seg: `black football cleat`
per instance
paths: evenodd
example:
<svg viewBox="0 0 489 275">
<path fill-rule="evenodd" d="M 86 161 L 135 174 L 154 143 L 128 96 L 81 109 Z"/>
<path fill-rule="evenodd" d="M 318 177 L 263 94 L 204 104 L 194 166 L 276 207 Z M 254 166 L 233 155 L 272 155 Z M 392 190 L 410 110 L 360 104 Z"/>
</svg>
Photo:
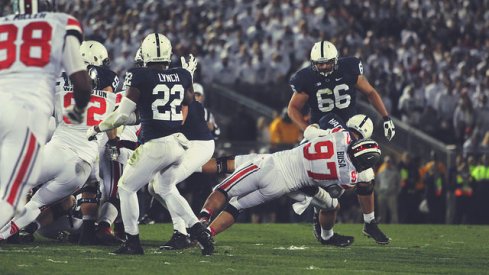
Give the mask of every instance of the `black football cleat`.
<svg viewBox="0 0 489 275">
<path fill-rule="evenodd" d="M 327 240 L 322 239 L 322 237 L 320 241 L 322 245 L 330 245 L 340 247 L 345 247 L 349 246 L 353 243 L 354 239 L 354 237 L 352 236 L 346 236 L 335 233 L 334 233 L 332 237 Z"/>
<path fill-rule="evenodd" d="M 318 209 L 314 207 L 313 220 L 313 234 L 316 239 L 321 242 L 322 241 L 321 234 L 321 225 L 319 219 L 319 209 Z"/>
<path fill-rule="evenodd" d="M 188 248 L 192 246 L 193 246 L 192 241 L 191 241 L 189 236 L 181 233 L 176 230 L 174 230 L 174 232 L 171 238 L 171 239 L 161 246 L 160 245 L 160 250 L 180 250 Z"/>
<path fill-rule="evenodd" d="M 144 251 L 140 243 L 139 236 L 140 235 L 132 235 L 126 234 L 126 241 L 122 244 L 120 248 L 112 252 L 112 254 L 125 255 L 143 255 Z"/>
<path fill-rule="evenodd" d="M 363 232 L 363 234 L 367 236 L 368 237 L 373 238 L 377 244 L 381 244 L 384 245 L 389 244 L 390 240 L 379 228 L 376 220 L 373 220 L 369 223 L 364 223 Z"/>
<path fill-rule="evenodd" d="M 211 235 L 209 230 L 206 229 L 202 223 L 198 222 L 192 226 L 189 230 L 191 240 L 192 239 L 197 240 L 198 243 L 201 248 L 201 251 L 202 255 L 207 256 L 212 255 L 214 251 L 214 248 L 213 239 Z"/>
<path fill-rule="evenodd" d="M 96 231 L 95 235 L 97 240 L 97 243 L 101 245 L 115 245 L 120 244 L 124 241 L 123 240 L 114 235 L 110 227 L 111 226 L 100 226 L 100 224 Z"/>
<path fill-rule="evenodd" d="M 95 225 L 93 221 L 86 221 L 84 220 L 81 227 L 80 232 L 80 236 L 78 240 L 78 244 L 81 245 L 97 245 L 98 243 L 96 236 L 95 229 Z"/>
</svg>

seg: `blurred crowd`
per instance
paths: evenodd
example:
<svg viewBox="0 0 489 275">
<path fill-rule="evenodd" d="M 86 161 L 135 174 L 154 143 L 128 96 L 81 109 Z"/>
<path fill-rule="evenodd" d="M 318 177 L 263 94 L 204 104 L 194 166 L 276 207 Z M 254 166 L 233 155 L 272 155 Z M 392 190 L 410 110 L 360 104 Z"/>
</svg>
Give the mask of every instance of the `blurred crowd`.
<svg viewBox="0 0 489 275">
<path fill-rule="evenodd" d="M 385 104 L 393 115 L 447 143 L 465 146 L 467 153 L 489 145 L 489 106 L 487 100 L 489 92 L 489 0 L 420 1 L 414 0 L 329 1 L 309 0 L 261 0 L 171 1 L 113 0 L 107 1 L 83 0 L 65 1 L 58 1 L 60 10 L 69 12 L 82 21 L 87 38 L 98 40 L 108 48 L 112 61 L 112 68 L 121 74 L 130 66 L 142 38 L 150 31 L 165 33 L 173 43 L 175 62 L 182 55 L 192 53 L 200 58 L 200 67 L 196 79 L 204 84 L 219 83 L 230 86 L 279 110 L 287 104 L 291 91 L 287 84 L 291 74 L 308 63 L 310 48 L 315 41 L 324 39 L 332 41 L 340 51 L 341 56 L 356 56 L 362 59 L 367 77 L 382 95 Z"/>
</svg>

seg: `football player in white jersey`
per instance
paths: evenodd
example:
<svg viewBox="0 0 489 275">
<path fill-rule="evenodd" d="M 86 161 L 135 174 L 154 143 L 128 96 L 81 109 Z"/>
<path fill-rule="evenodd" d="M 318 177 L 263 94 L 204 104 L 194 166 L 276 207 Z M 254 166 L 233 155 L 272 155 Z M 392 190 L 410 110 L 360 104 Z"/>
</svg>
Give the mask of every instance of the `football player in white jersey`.
<svg viewBox="0 0 489 275">
<path fill-rule="evenodd" d="M 300 216 L 309 205 L 311 205 L 320 210 L 315 215 L 313 221 L 313 232 L 318 241 L 325 245 L 331 245 L 343 247 L 352 244 L 354 239 L 352 236 L 345 236 L 338 234 L 333 231 L 333 227 L 335 223 L 337 210 L 339 209 L 338 197 L 344 192 L 343 188 L 333 188 L 327 191 L 316 186 L 308 186 L 296 191 L 292 192 L 286 195 L 296 201 L 293 206 L 294 211 Z M 364 138 L 370 138 L 373 130 L 373 122 L 366 116 L 362 114 L 356 115 L 349 119 L 345 126 L 340 117 L 333 114 L 326 114 L 319 122 L 320 130 L 316 130 L 311 127 L 306 136 L 310 137 L 311 133 L 315 135 L 322 133 L 322 129 L 334 131 L 336 132 L 348 129 L 355 139 Z M 235 168 L 252 161 L 256 159 L 263 159 L 271 154 L 250 154 L 244 155 L 228 156 L 210 160 L 202 169 L 205 173 L 231 173 L 235 171 Z M 213 214 L 207 209 L 203 208 L 199 216 L 202 221 L 208 223 Z M 334 199 L 331 195 L 328 192 L 333 192 Z M 366 178 L 363 180 L 370 180 L 370 178 Z"/>
<path fill-rule="evenodd" d="M 0 230 L 0 238 L 8 237 L 35 220 L 41 212 L 40 208 L 51 204 L 70 195 L 83 186 L 94 169 L 98 168 L 97 160 L 99 153 L 99 144 L 95 141 L 88 141 L 85 134 L 88 128 L 99 124 L 114 108 L 116 94 L 102 90 L 93 89 L 89 101 L 83 120 L 80 124 L 75 125 L 68 119 L 60 114 L 73 103 L 73 87 L 67 77 L 57 87 L 56 99 L 56 114 L 58 126 L 55 130 L 51 139 L 47 144 L 42 152 L 41 172 L 37 183 L 42 185 L 25 206 L 25 210 L 20 216 L 16 216 L 12 221 Z M 84 186 L 84 191 L 88 188 L 99 188 L 91 186 Z M 82 229 L 86 226 L 84 216 L 84 223 Z M 93 236 L 95 231 L 93 222 Z M 96 243 L 92 240 L 91 244 Z"/>
<path fill-rule="evenodd" d="M 237 168 L 234 173 L 220 183 L 209 197 L 204 206 L 210 213 L 215 213 L 228 201 L 230 202 L 226 207 L 209 226 L 211 233 L 215 235 L 225 230 L 235 222 L 240 211 L 259 205 L 265 202 L 296 191 L 308 186 L 318 186 L 328 189 L 334 186 L 343 187 L 347 186 L 351 187 L 371 176 L 367 171 L 380 160 L 380 150 L 378 145 L 375 141 L 368 139 L 362 139 L 351 141 L 350 133 L 343 131 L 337 132 L 325 131 L 319 132 L 311 129 L 312 136 L 319 136 L 300 146 L 290 150 L 278 152 L 246 163 Z M 331 203 L 330 208 L 333 209 L 337 206 L 329 199 Z"/>
<path fill-rule="evenodd" d="M 74 103 L 67 110 L 67 119 L 75 123 L 80 123 L 89 100 L 91 88 L 89 78 L 80 56 L 79 49 L 82 38 L 82 29 L 80 23 L 73 17 L 63 13 L 54 13 L 54 7 L 50 1 L 30 0 L 32 1 L 13 1 L 13 10 L 17 13 L 0 18 L 0 36 L 2 40 L 0 50 L 0 226 L 4 226 L 23 205 L 26 193 L 38 180 L 40 169 L 40 152 L 47 139 L 49 120 L 53 112 L 55 83 L 63 68 L 71 79 L 74 89 L 73 93 Z"/>
<path fill-rule="evenodd" d="M 112 137 L 107 143 L 104 149 L 104 153 L 100 155 L 100 175 L 102 179 L 102 190 L 101 205 L 98 218 L 96 235 L 98 240 L 103 243 L 114 243 L 125 238 L 124 227 L 120 215 L 120 201 L 117 194 L 118 186 L 118 182 L 122 175 L 123 170 L 130 156 L 138 145 L 138 137 L 140 128 L 140 124 L 136 125 L 127 125 L 123 126 L 116 131 L 121 133 L 117 137 Z M 141 53 L 141 48 L 139 48 L 134 59 L 134 65 L 141 68 L 144 64 Z M 116 94 L 116 108 L 117 108 L 126 92 L 122 91 Z M 114 230 L 110 227 L 114 224 Z"/>
</svg>

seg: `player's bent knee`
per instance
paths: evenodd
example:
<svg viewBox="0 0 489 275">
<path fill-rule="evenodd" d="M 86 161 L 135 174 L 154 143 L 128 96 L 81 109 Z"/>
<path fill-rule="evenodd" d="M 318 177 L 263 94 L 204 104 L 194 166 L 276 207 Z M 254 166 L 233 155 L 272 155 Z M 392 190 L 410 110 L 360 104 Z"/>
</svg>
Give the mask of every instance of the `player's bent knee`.
<svg viewBox="0 0 489 275">
<path fill-rule="evenodd" d="M 339 204 L 338 199 L 334 198 L 332 198 L 328 192 L 321 188 L 320 188 L 318 192 L 313 198 L 311 204 L 316 207 L 323 210 L 328 211 L 334 211 L 339 209 Z"/>
<path fill-rule="evenodd" d="M 357 185 L 355 189 L 356 194 L 359 195 L 367 196 L 372 194 L 374 190 L 375 181 L 371 180 L 373 181 L 367 182 L 361 182 L 357 183 Z"/>
<path fill-rule="evenodd" d="M 236 221 L 240 213 L 240 212 L 236 207 L 229 203 L 224 209 L 223 211 L 230 213 L 233 217 L 235 221 Z"/>
</svg>

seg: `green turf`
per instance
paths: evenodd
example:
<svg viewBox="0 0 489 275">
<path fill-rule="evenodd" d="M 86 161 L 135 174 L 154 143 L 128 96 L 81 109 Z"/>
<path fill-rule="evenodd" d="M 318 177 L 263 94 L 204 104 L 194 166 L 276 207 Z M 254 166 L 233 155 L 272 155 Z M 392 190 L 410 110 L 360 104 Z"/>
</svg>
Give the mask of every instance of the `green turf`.
<svg viewBox="0 0 489 275">
<path fill-rule="evenodd" d="M 382 229 L 392 238 L 391 244 L 384 246 L 378 245 L 361 234 L 362 224 L 341 224 L 336 226 L 336 232 L 355 236 L 355 241 L 351 247 L 341 248 L 320 245 L 312 236 L 310 224 L 238 224 L 216 237 L 216 253 L 209 257 L 201 256 L 199 248 L 194 248 L 178 252 L 170 251 L 158 251 L 159 244 L 171 236 L 171 226 L 167 224 L 140 226 L 141 234 L 146 255 L 142 256 L 122 256 L 108 255 L 115 247 L 83 247 L 41 239 L 30 245 L 17 245 L 1 244 L 0 249 L 0 274 L 179 274 L 349 274 L 420 274 L 489 274 L 489 226 L 413 225 L 381 225 Z"/>
</svg>

